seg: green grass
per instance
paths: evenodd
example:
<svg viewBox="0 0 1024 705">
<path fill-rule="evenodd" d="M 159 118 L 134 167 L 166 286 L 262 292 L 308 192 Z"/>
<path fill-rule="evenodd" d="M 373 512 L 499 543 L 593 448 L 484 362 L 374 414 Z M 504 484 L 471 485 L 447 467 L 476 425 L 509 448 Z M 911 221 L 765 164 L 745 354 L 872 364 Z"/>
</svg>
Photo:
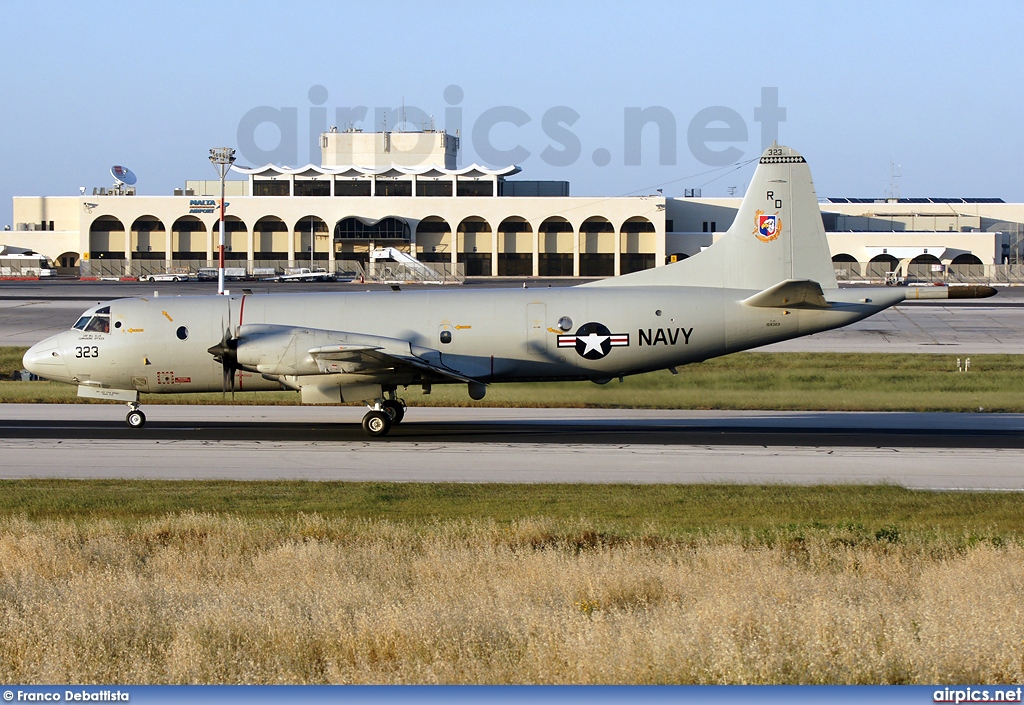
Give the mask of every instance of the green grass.
<svg viewBox="0 0 1024 705">
<path fill-rule="evenodd" d="M 330 483 L 291 481 L 255 482 L 204 481 L 0 480 L 0 517 L 23 517 L 33 520 L 137 520 L 187 512 L 210 513 L 260 519 L 310 514 L 351 519 L 385 520 L 425 527 L 440 521 L 490 519 L 502 525 L 536 517 L 572 525 L 585 518 L 607 536 L 669 536 L 726 531 L 771 536 L 838 531 L 872 539 L 915 536 L 924 541 L 941 536 L 942 542 L 1005 541 L 1024 538 L 1024 495 L 1017 493 L 954 493 L 919 491 L 887 486 L 598 485 L 550 484 L 546 485 L 435 483 Z"/>
<path fill-rule="evenodd" d="M 22 360 L 25 352 L 28 348 L 24 347 L 0 346 L 0 379 L 9 380 L 13 372 L 23 369 Z"/>
<path fill-rule="evenodd" d="M 401 392 L 409 403 L 420 406 L 594 407 L 601 408 L 845 410 L 972 411 L 1024 412 L 1024 355 L 973 355 L 970 373 L 956 372 L 956 355 L 890 354 L 740 353 L 680 368 L 677 376 L 664 371 L 630 377 L 601 386 L 589 382 L 491 385 L 483 402 L 471 402 L 463 385 L 435 386 L 432 395 L 423 395 L 417 387 Z M 0 403 L 52 402 L 69 403 L 78 402 L 74 386 L 40 382 L 0 382 Z M 224 404 L 220 393 L 181 395 L 142 394 L 143 403 Z M 298 394 L 286 392 L 254 393 L 237 393 L 235 404 L 299 404 Z M 9 378 L 11 369 L 19 369 L 24 348 L 0 348 L 0 378 Z"/>
</svg>

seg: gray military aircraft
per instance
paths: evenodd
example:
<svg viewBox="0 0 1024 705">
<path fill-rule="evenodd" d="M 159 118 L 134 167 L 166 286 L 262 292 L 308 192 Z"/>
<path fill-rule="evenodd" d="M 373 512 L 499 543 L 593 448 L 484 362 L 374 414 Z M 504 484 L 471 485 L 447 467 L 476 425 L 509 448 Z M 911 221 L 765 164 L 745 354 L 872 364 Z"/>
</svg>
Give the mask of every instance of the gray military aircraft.
<svg viewBox="0 0 1024 705">
<path fill-rule="evenodd" d="M 465 384 L 472 400 L 483 399 L 488 384 L 503 382 L 586 380 L 602 383 L 628 375 L 666 369 L 847 325 L 907 299 L 980 298 L 996 293 L 989 287 L 940 287 L 838 288 L 810 172 L 804 158 L 791 148 L 774 145 L 764 152 L 732 226 L 712 247 L 683 261 L 614 278 L 565 288 L 351 292 L 181 297 L 141 297 L 115 300 L 87 310 L 71 329 L 36 344 L 24 355 L 25 368 L 44 378 L 78 385 L 79 396 L 128 402 L 127 424 L 140 428 L 146 421 L 139 404 L 140 394 L 291 389 L 307 404 L 365 402 L 370 408 L 362 423 L 369 436 L 382 436 L 405 417 L 406 406 L 397 391 L 410 385 Z"/>
</svg>

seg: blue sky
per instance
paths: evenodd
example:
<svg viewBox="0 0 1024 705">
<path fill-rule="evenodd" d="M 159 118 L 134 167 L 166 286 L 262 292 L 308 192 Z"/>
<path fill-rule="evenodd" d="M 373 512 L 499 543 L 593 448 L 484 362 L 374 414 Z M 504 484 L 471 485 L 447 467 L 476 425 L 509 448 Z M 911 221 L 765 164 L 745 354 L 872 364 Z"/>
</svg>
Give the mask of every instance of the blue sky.
<svg viewBox="0 0 1024 705">
<path fill-rule="evenodd" d="M 294 109 L 298 121 L 290 136 L 267 122 L 250 131 L 251 149 L 238 161 L 251 164 L 264 154 L 284 154 L 292 141 L 297 163 L 309 163 L 310 109 L 321 102 L 333 124 L 336 108 L 367 106 L 369 130 L 376 108 L 416 107 L 444 128 L 446 108 L 462 111 L 463 165 L 483 160 L 474 148 L 473 130 L 491 108 L 529 118 L 524 124 L 496 123 L 484 143 L 499 151 L 521 147 L 523 178 L 569 180 L 574 195 L 615 195 L 701 188 L 705 196 L 744 190 L 754 166 L 720 168 L 699 160 L 687 138 L 702 115 L 733 115 L 732 140 L 705 144 L 711 150 L 733 149 L 743 163 L 761 152 L 761 123 L 754 121 L 765 88 L 775 89 L 787 118 L 778 124 L 779 139 L 807 156 L 820 195 L 885 196 L 891 160 L 900 165 L 899 189 L 902 196 L 995 196 L 1024 202 L 1022 108 L 1020 41 L 1024 2 L 835 3 L 781 2 L 682 3 L 542 2 L 492 3 L 478 2 L 300 3 L 21 3 L 5 5 L 0 36 L 5 69 L 0 73 L 0 223 L 10 223 L 12 195 L 76 195 L 80 186 L 110 186 L 109 165 L 124 164 L 136 171 L 140 194 L 168 194 L 187 179 L 216 178 L 206 152 L 213 146 L 238 146 L 243 117 L 261 106 Z M 643 129 L 639 157 L 627 160 L 626 112 L 631 108 L 661 108 L 676 128 L 675 149 L 662 148 L 654 124 Z M 559 166 L 541 156 L 546 148 L 560 151 L 576 142 L 580 155 Z M 578 114 L 573 124 L 545 128 L 546 115 Z M 457 86 L 463 96 L 453 107 L 445 98 L 449 86 Z"/>
</svg>

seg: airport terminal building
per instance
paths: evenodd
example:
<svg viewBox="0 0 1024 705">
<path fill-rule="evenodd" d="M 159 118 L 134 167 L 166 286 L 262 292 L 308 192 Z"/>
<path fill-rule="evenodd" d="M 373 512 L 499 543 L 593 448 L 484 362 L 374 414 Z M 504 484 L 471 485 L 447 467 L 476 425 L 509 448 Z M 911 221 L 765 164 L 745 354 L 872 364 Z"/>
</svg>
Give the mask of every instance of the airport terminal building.
<svg viewBox="0 0 1024 705">
<path fill-rule="evenodd" d="M 458 139 L 442 131 L 369 133 L 333 130 L 321 136 L 321 164 L 294 168 L 233 166 L 234 177 L 226 183 L 226 266 L 282 271 L 301 266 L 338 270 L 364 267 L 385 247 L 453 277 L 605 277 L 653 267 L 698 253 L 731 225 L 741 198 L 667 198 L 659 194 L 631 197 L 572 197 L 568 182 L 522 180 L 519 168 L 457 167 Z M 2 244 L 33 249 L 52 258 L 65 272 L 80 268 L 82 276 L 135 276 L 216 266 L 220 181 L 189 181 L 170 196 L 146 196 L 123 184 L 73 196 L 15 196 L 13 229 L 3 234 Z M 891 271 L 924 278 L 1019 279 L 1024 233 L 1024 205 L 983 198 L 821 199 L 822 215 L 840 279 L 876 279 Z"/>
</svg>

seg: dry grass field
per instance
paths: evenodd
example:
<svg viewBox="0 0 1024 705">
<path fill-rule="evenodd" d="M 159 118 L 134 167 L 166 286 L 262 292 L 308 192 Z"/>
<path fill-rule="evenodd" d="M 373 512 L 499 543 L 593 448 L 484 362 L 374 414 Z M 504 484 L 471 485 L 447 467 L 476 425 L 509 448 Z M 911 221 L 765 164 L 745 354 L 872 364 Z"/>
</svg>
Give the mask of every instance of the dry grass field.
<svg viewBox="0 0 1024 705">
<path fill-rule="evenodd" d="M 873 532 L 857 525 L 756 531 L 724 530 L 671 535 L 658 528 L 611 535 L 585 519 L 429 520 L 416 523 L 298 513 L 263 516 L 186 512 L 133 519 L 0 517 L 0 681 L 28 683 L 1017 683 L 1024 681 L 1024 548 L 1014 539 L 975 539 L 953 533 L 907 535 L 890 526 Z"/>
</svg>

